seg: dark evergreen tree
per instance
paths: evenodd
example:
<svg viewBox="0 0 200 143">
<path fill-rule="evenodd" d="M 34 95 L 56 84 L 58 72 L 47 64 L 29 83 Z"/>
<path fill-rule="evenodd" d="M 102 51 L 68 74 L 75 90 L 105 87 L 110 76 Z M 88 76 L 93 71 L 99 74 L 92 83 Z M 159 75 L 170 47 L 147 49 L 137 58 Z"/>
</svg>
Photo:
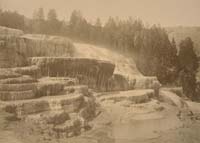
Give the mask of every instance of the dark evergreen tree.
<svg viewBox="0 0 200 143">
<path fill-rule="evenodd" d="M 179 58 L 180 68 L 180 74 L 181 82 L 184 94 L 188 97 L 193 100 L 195 100 L 197 99 L 196 90 L 196 74 L 198 66 L 198 60 L 196 55 L 194 51 L 192 39 L 188 37 L 185 40 L 181 41 L 180 45 L 180 49 L 178 57 Z"/>
<path fill-rule="evenodd" d="M 102 37 L 102 24 L 100 18 L 97 18 L 92 32 L 93 32 L 93 36 L 92 34 L 90 38 L 92 39 L 92 41 L 97 43 L 102 42 L 101 38 L 102 39 L 101 35 Z"/>
<path fill-rule="evenodd" d="M 47 25 L 47 30 L 46 30 L 48 34 L 54 34 L 52 35 L 56 34 L 54 35 L 60 34 L 62 23 L 62 22 L 58 20 L 56 10 L 54 9 L 50 9 L 47 15 L 47 23 L 46 27 Z"/>
<path fill-rule="evenodd" d="M 178 62 L 177 55 L 176 51 L 177 53 L 176 47 L 172 46 L 171 42 L 170 42 L 167 34 L 164 29 L 161 28 L 156 26 L 151 27 L 153 28 L 143 30 L 143 32 L 137 36 L 135 43 L 135 48 L 138 54 L 136 54 L 137 58 L 136 62 L 137 66 L 142 73 L 147 76 L 157 76 L 158 80 L 163 84 L 172 83 L 175 79 L 177 71 L 176 67 Z"/>
<path fill-rule="evenodd" d="M 46 24 L 45 19 L 44 12 L 43 8 L 39 8 L 38 10 L 33 13 L 33 20 L 31 21 L 32 23 L 32 28 L 34 29 L 32 29 L 34 33 L 46 33 Z"/>
<path fill-rule="evenodd" d="M 70 29 L 69 34 L 74 38 L 80 38 L 80 33 L 81 29 L 80 31 L 81 27 L 80 29 L 81 25 L 81 22 L 83 18 L 82 19 L 82 15 L 80 11 L 74 10 L 71 15 L 70 17 L 69 26 L 69 31 Z"/>
<path fill-rule="evenodd" d="M 19 29 L 24 30 L 25 28 L 25 19 L 23 15 L 21 15 L 15 11 L 16 12 L 8 11 L 4 11 L 2 10 L 0 14 L 0 25 L 3 26 L 11 28 Z"/>
</svg>

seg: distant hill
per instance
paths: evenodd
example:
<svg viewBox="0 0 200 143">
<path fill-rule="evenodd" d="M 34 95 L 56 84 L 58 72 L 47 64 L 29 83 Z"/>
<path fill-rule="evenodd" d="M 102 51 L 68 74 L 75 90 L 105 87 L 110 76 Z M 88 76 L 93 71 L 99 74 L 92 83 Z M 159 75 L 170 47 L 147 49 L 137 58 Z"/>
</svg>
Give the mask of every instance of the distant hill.
<svg viewBox="0 0 200 143">
<path fill-rule="evenodd" d="M 200 27 L 184 27 L 180 26 L 178 27 L 169 27 L 165 28 L 169 35 L 170 40 L 171 38 L 172 40 L 173 36 L 176 42 L 178 46 L 180 42 L 180 41 L 189 36 L 190 37 L 191 37 L 194 43 L 195 50 L 200 57 Z"/>
</svg>

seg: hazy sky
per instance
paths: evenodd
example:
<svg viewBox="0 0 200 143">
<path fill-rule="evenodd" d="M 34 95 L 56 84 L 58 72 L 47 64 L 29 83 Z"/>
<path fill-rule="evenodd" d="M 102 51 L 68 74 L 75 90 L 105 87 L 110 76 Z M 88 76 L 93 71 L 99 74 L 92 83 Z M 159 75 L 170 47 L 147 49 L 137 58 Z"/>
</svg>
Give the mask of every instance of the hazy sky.
<svg viewBox="0 0 200 143">
<path fill-rule="evenodd" d="M 27 17 L 31 17 L 34 10 L 42 6 L 46 12 L 51 8 L 55 8 L 56 9 L 60 19 L 69 19 L 70 14 L 72 10 L 76 9 L 81 10 L 84 16 L 90 21 L 94 21 L 99 16 L 102 20 L 106 20 L 110 16 L 117 16 L 121 18 L 126 18 L 130 16 L 135 18 L 140 17 L 142 20 L 151 24 L 160 24 L 163 26 L 175 26 L 179 25 L 190 26 L 200 26 L 200 0 L 0 0 L 0 7 L 4 9 L 15 10 L 19 11 L 22 14 L 26 15 Z"/>
</svg>

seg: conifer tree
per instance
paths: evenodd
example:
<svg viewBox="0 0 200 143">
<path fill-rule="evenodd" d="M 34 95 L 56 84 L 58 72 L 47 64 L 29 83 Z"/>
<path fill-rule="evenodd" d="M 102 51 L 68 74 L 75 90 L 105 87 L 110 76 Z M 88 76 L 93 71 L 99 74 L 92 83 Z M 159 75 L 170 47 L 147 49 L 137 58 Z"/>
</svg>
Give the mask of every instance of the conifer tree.
<svg viewBox="0 0 200 143">
<path fill-rule="evenodd" d="M 193 42 L 190 37 L 187 37 L 185 40 L 181 41 L 179 48 L 180 47 L 179 55 L 178 55 L 180 66 L 180 74 L 181 82 L 184 94 L 188 97 L 193 100 L 195 100 L 197 99 L 196 90 L 196 74 L 198 66 L 198 60 L 196 55 L 194 51 L 193 44 Z"/>
</svg>

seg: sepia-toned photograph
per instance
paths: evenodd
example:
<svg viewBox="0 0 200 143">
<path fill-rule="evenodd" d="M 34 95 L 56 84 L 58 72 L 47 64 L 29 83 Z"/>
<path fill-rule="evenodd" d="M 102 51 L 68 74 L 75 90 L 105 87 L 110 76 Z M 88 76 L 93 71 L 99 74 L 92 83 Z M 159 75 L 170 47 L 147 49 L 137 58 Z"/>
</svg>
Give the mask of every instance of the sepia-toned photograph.
<svg viewBox="0 0 200 143">
<path fill-rule="evenodd" d="M 0 0 L 0 143 L 200 143 L 200 12 L 200 0 Z"/>
</svg>

